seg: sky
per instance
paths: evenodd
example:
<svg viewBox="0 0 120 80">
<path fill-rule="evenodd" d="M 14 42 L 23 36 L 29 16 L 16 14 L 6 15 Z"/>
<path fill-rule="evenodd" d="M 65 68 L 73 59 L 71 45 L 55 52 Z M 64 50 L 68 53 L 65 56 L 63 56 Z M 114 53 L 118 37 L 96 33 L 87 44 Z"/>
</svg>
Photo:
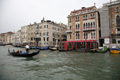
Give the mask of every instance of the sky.
<svg viewBox="0 0 120 80">
<path fill-rule="evenodd" d="M 33 24 L 35 22 L 40 23 L 44 16 L 45 20 L 49 20 L 53 21 L 57 23 L 63 23 L 67 25 L 67 17 L 70 13 L 71 11 L 81 9 L 81 7 L 87 7 L 94 6 L 94 3 L 96 3 L 96 7 L 98 8 L 102 7 L 103 4 L 111 1 L 109 0 L 0 0 L 0 33 L 2 33 L 10 31 L 14 32 L 15 30 L 15 32 L 21 29 L 22 26 L 29 25 L 30 23 Z"/>
</svg>

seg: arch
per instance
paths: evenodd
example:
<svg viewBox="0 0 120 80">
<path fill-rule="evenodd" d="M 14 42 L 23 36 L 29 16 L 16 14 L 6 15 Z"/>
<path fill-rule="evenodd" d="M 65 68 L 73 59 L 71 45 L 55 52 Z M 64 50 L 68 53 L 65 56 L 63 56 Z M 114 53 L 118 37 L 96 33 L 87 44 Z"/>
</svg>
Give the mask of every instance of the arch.
<svg viewBox="0 0 120 80">
<path fill-rule="evenodd" d="M 93 22 L 93 27 L 95 27 L 95 22 Z"/>
<path fill-rule="evenodd" d="M 88 23 L 88 27 L 90 27 L 90 23 Z"/>
<path fill-rule="evenodd" d="M 91 28 L 93 26 L 91 21 Z"/>
<path fill-rule="evenodd" d="M 83 25 L 84 29 L 86 26 L 85 22 Z"/>
<path fill-rule="evenodd" d="M 88 27 L 88 24 L 86 22 L 86 27 Z"/>
<path fill-rule="evenodd" d="M 77 30 L 78 26 L 76 23 L 76 28 Z"/>
<path fill-rule="evenodd" d="M 78 24 L 78 29 L 80 29 L 80 24 Z"/>
<path fill-rule="evenodd" d="M 80 34 L 78 32 L 78 39 L 80 39 Z"/>
</svg>

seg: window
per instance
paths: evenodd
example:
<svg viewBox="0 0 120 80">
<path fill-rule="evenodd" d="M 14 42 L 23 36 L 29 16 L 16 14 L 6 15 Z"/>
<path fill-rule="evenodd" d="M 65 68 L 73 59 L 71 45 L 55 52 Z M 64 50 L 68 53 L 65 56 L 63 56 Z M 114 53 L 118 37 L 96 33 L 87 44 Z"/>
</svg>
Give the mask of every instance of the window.
<svg viewBox="0 0 120 80">
<path fill-rule="evenodd" d="M 80 39 L 80 34 L 78 33 L 76 33 L 76 39 Z"/>
<path fill-rule="evenodd" d="M 86 22 L 86 27 L 88 27 L 88 24 Z"/>
<path fill-rule="evenodd" d="M 71 18 L 70 17 L 69 22 L 71 22 Z"/>
<path fill-rule="evenodd" d="M 79 21 L 81 19 L 78 17 L 76 17 L 76 21 Z"/>
<path fill-rule="evenodd" d="M 44 40 L 45 42 L 45 38 L 44 36 Z"/>
<path fill-rule="evenodd" d="M 78 28 L 76 23 L 76 30 Z"/>
<path fill-rule="evenodd" d="M 49 37 L 47 37 L 47 41 L 49 41 Z"/>
<path fill-rule="evenodd" d="M 70 29 L 72 29 L 72 26 L 70 24 Z"/>
<path fill-rule="evenodd" d="M 91 20 L 92 19 L 95 18 L 95 14 L 94 13 L 90 15 Z"/>
<path fill-rule="evenodd" d="M 44 31 L 43 36 L 45 36 L 45 32 Z"/>
<path fill-rule="evenodd" d="M 116 24 L 118 28 L 120 25 L 120 16 L 117 15 L 116 18 Z"/>
<path fill-rule="evenodd" d="M 93 27 L 95 27 L 95 22 L 93 22 Z"/>
<path fill-rule="evenodd" d="M 47 32 L 47 37 L 49 33 L 50 32 Z"/>
<path fill-rule="evenodd" d="M 84 39 L 88 39 L 88 34 L 86 33 L 84 33 Z"/>
<path fill-rule="evenodd" d="M 59 27 L 58 30 L 59 32 Z"/>
<path fill-rule="evenodd" d="M 44 28 L 46 28 L 46 25 L 44 25 Z"/>
<path fill-rule="evenodd" d="M 85 28 L 86 26 L 84 22 L 83 26 L 85 30 Z"/>
<path fill-rule="evenodd" d="M 47 27 L 48 29 L 48 24 Z"/>
<path fill-rule="evenodd" d="M 95 32 L 94 32 L 92 33 L 91 34 L 91 39 L 95 39 Z"/>
<path fill-rule="evenodd" d="M 90 23 L 88 23 L 88 27 L 90 27 Z"/>
<path fill-rule="evenodd" d="M 116 45 L 116 39 L 112 39 L 112 43 L 115 43 Z"/>
<path fill-rule="evenodd" d="M 39 26 L 37 26 L 37 29 L 39 29 Z"/>
<path fill-rule="evenodd" d="M 119 7 L 116 7 L 116 12 L 119 12 Z"/>
<path fill-rule="evenodd" d="M 70 33 L 70 40 L 72 36 L 71 35 Z"/>
<path fill-rule="evenodd" d="M 55 33 L 53 33 L 53 37 L 55 37 Z"/>
<path fill-rule="evenodd" d="M 84 15 L 83 18 L 85 21 L 87 19 L 87 15 Z"/>
<path fill-rule="evenodd" d="M 40 29 L 42 29 L 42 26 L 40 26 Z"/>
<path fill-rule="evenodd" d="M 78 29 L 80 29 L 80 24 L 78 24 Z"/>
<path fill-rule="evenodd" d="M 92 26 L 92 21 L 91 23 L 91 28 Z"/>
</svg>

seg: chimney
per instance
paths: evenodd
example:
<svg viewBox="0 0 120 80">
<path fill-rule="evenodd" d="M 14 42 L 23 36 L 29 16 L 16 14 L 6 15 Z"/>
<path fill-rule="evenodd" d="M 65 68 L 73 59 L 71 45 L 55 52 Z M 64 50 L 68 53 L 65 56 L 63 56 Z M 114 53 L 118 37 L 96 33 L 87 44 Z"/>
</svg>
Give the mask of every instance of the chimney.
<svg viewBox="0 0 120 80">
<path fill-rule="evenodd" d="M 82 9 L 85 9 L 85 7 L 82 7 Z"/>
<path fill-rule="evenodd" d="M 94 6 L 96 6 L 96 3 L 94 3 Z"/>
</svg>

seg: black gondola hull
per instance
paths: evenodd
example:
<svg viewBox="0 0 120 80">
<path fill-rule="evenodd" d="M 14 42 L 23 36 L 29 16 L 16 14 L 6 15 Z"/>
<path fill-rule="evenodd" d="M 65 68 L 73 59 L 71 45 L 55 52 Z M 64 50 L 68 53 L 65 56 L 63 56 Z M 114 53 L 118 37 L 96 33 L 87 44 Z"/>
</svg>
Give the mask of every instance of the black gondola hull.
<svg viewBox="0 0 120 80">
<path fill-rule="evenodd" d="M 9 54 L 16 57 L 31 57 L 36 55 L 39 54 L 40 50 L 39 50 L 36 52 L 35 52 L 28 54 L 22 54 L 14 52 L 10 52 L 10 50 L 8 50 Z"/>
</svg>

